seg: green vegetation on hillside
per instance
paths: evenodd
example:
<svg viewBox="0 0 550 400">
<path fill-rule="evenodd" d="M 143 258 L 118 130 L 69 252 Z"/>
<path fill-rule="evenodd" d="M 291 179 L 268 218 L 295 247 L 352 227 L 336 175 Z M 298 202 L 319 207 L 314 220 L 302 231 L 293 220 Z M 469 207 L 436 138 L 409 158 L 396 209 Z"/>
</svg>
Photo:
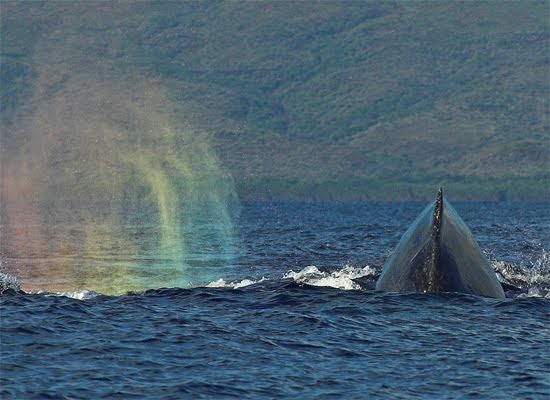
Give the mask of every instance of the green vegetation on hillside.
<svg viewBox="0 0 550 400">
<path fill-rule="evenodd" d="M 221 162 L 234 178 L 240 198 L 405 199 L 432 198 L 438 185 L 445 185 L 456 199 L 549 199 L 550 179 L 549 99 L 550 91 L 550 3 L 546 1 L 518 1 L 442 2 L 288 1 L 128 2 L 4 1 L 0 3 L 0 101 L 2 121 L 2 158 L 9 157 L 25 140 L 25 131 L 17 128 L 36 108 L 37 99 L 44 102 L 67 89 L 68 82 L 93 74 L 127 82 L 146 78 L 167 89 L 173 111 L 206 135 Z"/>
</svg>

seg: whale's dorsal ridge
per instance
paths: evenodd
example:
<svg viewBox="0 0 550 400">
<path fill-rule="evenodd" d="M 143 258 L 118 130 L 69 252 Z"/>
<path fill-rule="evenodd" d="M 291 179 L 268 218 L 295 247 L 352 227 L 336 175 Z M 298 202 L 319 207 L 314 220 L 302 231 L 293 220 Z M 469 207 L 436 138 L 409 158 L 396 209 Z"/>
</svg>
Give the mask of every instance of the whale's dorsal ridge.
<svg viewBox="0 0 550 400">
<path fill-rule="evenodd" d="M 401 292 L 460 292 L 498 298 L 504 298 L 504 293 L 495 273 L 473 237 L 469 229 L 448 201 L 444 200 L 443 190 L 440 186 L 435 201 L 426 207 L 405 233 L 385 265 L 376 285 L 377 290 Z"/>
</svg>

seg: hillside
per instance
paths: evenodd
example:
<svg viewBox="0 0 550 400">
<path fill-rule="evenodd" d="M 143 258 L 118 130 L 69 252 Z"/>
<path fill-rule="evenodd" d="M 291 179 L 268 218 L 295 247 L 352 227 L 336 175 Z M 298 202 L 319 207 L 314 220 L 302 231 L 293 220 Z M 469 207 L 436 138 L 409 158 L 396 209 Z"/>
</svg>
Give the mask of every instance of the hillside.
<svg viewBox="0 0 550 400">
<path fill-rule="evenodd" d="M 438 185 L 445 185 L 456 199 L 548 199 L 550 190 L 549 85 L 550 5 L 549 1 L 419 2 L 310 1 L 294 2 L 36 2 L 2 1 L 1 6 L 1 58 L 2 162 L 9 165 L 26 145 L 27 154 L 38 154 L 47 134 L 39 127 L 62 131 L 68 118 L 74 131 L 85 125 L 87 130 L 50 148 L 44 162 L 52 168 L 72 168 L 81 161 L 93 170 L 93 161 L 83 161 L 83 154 L 76 155 L 92 126 L 116 126 L 131 132 L 132 109 L 139 109 L 145 119 L 151 91 L 164 109 L 142 126 L 160 123 L 161 115 L 169 115 L 204 139 L 220 164 L 233 178 L 240 199 L 301 198 L 346 199 L 431 199 Z M 163 136 L 154 132 L 137 136 L 140 144 Z M 5 181 L 7 171 L 21 170 L 21 166 L 3 168 Z M 94 93 L 107 93 L 93 103 Z"/>
</svg>

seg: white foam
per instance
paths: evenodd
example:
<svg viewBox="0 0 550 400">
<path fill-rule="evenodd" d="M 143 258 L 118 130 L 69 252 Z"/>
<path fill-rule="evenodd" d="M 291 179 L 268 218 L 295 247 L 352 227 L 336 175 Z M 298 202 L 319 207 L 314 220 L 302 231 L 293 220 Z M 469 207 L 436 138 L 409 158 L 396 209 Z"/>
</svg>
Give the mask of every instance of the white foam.
<svg viewBox="0 0 550 400">
<path fill-rule="evenodd" d="M 492 267 L 505 281 L 522 283 L 526 286 L 530 286 L 534 285 L 541 286 L 550 286 L 550 258 L 547 252 L 544 249 L 541 254 L 536 257 L 525 265 L 515 265 L 507 263 L 503 261 L 496 260 L 492 261 Z"/>
<path fill-rule="evenodd" d="M 13 290 L 17 291 L 21 290 L 21 287 L 19 282 L 15 276 L 8 274 L 10 273 L 0 272 L 0 294 L 8 290 Z M 0 261 L 0 268 L 2 268 L 1 259 Z"/>
<path fill-rule="evenodd" d="M 536 297 L 541 297 L 550 298 L 550 258 L 547 252 L 543 248 L 542 252 L 536 255 L 524 264 L 518 265 L 510 264 L 499 260 L 492 261 L 492 266 L 503 281 L 511 283 L 527 290 L 527 293 L 523 293 L 518 296 L 519 298 Z"/>
<path fill-rule="evenodd" d="M 527 293 L 522 293 L 516 297 L 520 298 L 527 298 L 531 297 L 548 298 L 550 299 L 550 290 L 545 289 L 538 287 L 533 287 L 529 289 Z"/>
<path fill-rule="evenodd" d="M 94 298 L 100 295 L 101 294 L 93 291 L 86 290 L 82 290 L 80 291 L 70 292 L 66 292 L 48 293 L 45 295 L 50 296 L 61 296 L 79 300 L 85 300 Z"/>
<path fill-rule="evenodd" d="M 248 286 L 265 281 L 268 278 L 262 277 L 261 279 L 256 281 L 248 279 L 244 279 L 240 281 L 231 282 L 227 282 L 221 278 L 215 281 L 209 283 L 204 287 L 215 288 L 231 288 L 236 289 Z"/>
<path fill-rule="evenodd" d="M 353 281 L 353 279 L 375 274 L 376 270 L 368 266 L 362 268 L 358 267 L 346 266 L 338 270 L 327 272 L 321 271 L 315 266 L 308 266 L 297 272 L 290 270 L 283 277 L 283 279 L 292 279 L 297 283 L 315 286 L 331 287 L 343 290 L 359 290 L 361 289 L 360 285 Z"/>
</svg>

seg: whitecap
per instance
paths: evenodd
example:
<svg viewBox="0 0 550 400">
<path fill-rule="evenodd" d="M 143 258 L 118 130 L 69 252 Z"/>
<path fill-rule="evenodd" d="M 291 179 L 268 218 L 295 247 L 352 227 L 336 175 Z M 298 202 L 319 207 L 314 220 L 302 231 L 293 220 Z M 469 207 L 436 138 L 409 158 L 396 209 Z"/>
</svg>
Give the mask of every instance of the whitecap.
<svg viewBox="0 0 550 400">
<path fill-rule="evenodd" d="M 497 260 L 492 260 L 492 266 L 500 280 L 506 283 L 510 283 L 515 286 L 527 290 L 527 293 L 522 293 L 519 297 L 543 297 L 550 298 L 550 257 L 544 248 L 541 253 L 534 255 L 530 261 L 517 265 Z"/>
<path fill-rule="evenodd" d="M 102 294 L 100 294 L 100 293 L 88 290 L 80 290 L 82 291 L 66 292 L 47 293 L 46 296 L 51 296 L 66 297 L 79 300 L 86 300 L 94 298 Z"/>
<path fill-rule="evenodd" d="M 258 280 L 244 279 L 240 281 L 231 282 L 227 282 L 221 278 L 212 282 L 208 283 L 205 287 L 212 288 L 231 288 L 236 289 L 241 288 L 265 281 L 267 278 L 263 277 Z"/>
<path fill-rule="evenodd" d="M 325 272 L 326 271 L 321 271 L 315 266 L 308 266 L 297 272 L 290 270 L 283 277 L 283 279 L 291 279 L 300 284 L 315 286 L 331 287 L 343 290 L 359 290 L 362 288 L 358 283 L 354 282 L 354 279 L 376 274 L 376 270 L 369 266 L 361 267 L 346 266 L 338 270 Z"/>
<path fill-rule="evenodd" d="M 16 277 L 8 273 L 2 272 L 0 272 L 0 294 L 1 294 L 9 290 L 20 291 L 21 287 L 20 283 Z M 1 263 L 0 266 L 1 268 Z"/>
</svg>

